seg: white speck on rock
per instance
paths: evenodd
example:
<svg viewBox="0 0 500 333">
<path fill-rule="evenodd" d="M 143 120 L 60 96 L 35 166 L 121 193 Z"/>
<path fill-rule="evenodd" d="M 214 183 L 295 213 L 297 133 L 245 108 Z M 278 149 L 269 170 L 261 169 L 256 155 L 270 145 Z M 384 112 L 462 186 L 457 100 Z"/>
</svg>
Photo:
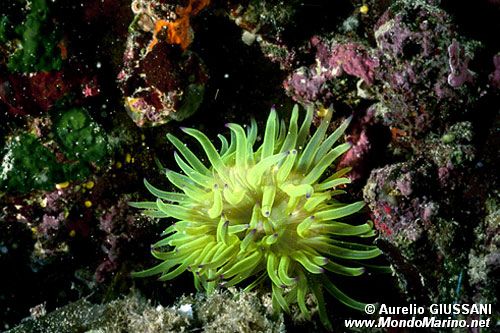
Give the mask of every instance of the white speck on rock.
<svg viewBox="0 0 500 333">
<path fill-rule="evenodd" d="M 179 313 L 184 316 L 190 319 L 194 318 L 193 317 L 193 312 L 192 305 L 190 304 L 184 304 L 179 307 Z"/>
</svg>

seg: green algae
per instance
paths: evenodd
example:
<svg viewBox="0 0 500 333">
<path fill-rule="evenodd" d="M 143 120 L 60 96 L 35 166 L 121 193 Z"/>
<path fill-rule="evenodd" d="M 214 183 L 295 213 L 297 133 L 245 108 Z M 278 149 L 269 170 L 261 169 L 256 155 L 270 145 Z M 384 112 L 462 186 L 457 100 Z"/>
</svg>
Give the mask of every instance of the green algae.
<svg viewBox="0 0 500 333">
<path fill-rule="evenodd" d="M 101 164 L 105 159 L 109 152 L 106 134 L 98 124 L 94 122 L 87 111 L 82 108 L 72 108 L 61 113 L 57 118 L 54 124 L 54 130 L 61 147 L 68 158 L 91 163 Z"/>
<path fill-rule="evenodd" d="M 61 169 L 57 162 L 53 153 L 47 148 L 32 134 L 24 133 L 15 137 L 5 146 L 0 173 L 0 188 L 4 191 L 26 193 L 33 189 L 50 190 L 56 182 L 64 181 L 61 177 Z"/>
<path fill-rule="evenodd" d="M 58 70 L 61 68 L 63 61 L 59 44 L 61 40 L 61 34 L 52 19 L 51 15 L 51 11 L 47 0 L 34 0 L 30 2 L 29 11 L 24 22 L 15 28 L 15 33 L 20 42 L 18 47 L 8 61 L 7 66 L 10 71 L 15 72 L 29 72 Z"/>
</svg>

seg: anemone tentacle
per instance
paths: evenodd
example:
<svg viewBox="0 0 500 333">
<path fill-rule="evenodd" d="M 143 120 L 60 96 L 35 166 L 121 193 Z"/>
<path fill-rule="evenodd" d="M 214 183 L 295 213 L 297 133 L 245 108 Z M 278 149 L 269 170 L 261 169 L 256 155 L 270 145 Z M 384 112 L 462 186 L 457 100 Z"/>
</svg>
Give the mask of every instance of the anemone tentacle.
<svg viewBox="0 0 500 333">
<path fill-rule="evenodd" d="M 357 261 L 376 257 L 381 252 L 374 246 L 360 244 L 344 241 L 345 237 L 368 237 L 374 234 L 371 224 L 351 225 L 341 219 L 361 211 L 364 202 L 342 203 L 336 197 L 344 191 L 337 189 L 351 183 L 345 175 L 351 170 L 346 167 L 326 177 L 334 162 L 351 147 L 348 142 L 336 145 L 352 119 L 346 119 L 334 132 L 327 136 L 332 114 L 331 109 L 311 136 L 310 131 L 314 110 L 308 109 L 302 124 L 298 125 L 299 109 L 295 105 L 288 128 L 278 118 L 276 111 L 272 110 L 267 120 L 261 145 L 254 149 L 257 138 L 257 125 L 254 119 L 246 129 L 236 124 L 228 124 L 230 139 L 218 134 L 222 146 L 219 152 L 206 135 L 196 129 L 182 128 L 184 132 L 197 141 L 210 163 L 207 167 L 197 155 L 172 134 L 166 136 L 177 150 L 174 157 L 182 173 L 166 170 L 166 177 L 180 192 L 166 192 L 155 187 L 145 180 L 145 186 L 156 197 L 157 201 L 130 203 L 137 208 L 143 209 L 146 215 L 161 218 L 172 218 L 178 220 L 164 231 L 162 240 L 153 245 L 153 255 L 164 262 L 145 271 L 134 273 L 136 277 L 159 275 L 161 280 L 170 280 L 187 270 L 193 274 L 196 287 L 211 292 L 219 285 L 232 286 L 247 281 L 250 289 L 268 277 L 272 286 L 273 307 L 287 311 L 294 302 L 307 318 L 311 315 L 306 299 L 308 295 L 313 295 L 319 308 L 319 315 L 325 325 L 329 325 L 323 294 L 323 289 L 347 305 L 357 309 L 362 308 L 362 303 L 351 299 L 329 280 L 325 271 L 347 276 L 359 276 L 365 271 Z"/>
</svg>

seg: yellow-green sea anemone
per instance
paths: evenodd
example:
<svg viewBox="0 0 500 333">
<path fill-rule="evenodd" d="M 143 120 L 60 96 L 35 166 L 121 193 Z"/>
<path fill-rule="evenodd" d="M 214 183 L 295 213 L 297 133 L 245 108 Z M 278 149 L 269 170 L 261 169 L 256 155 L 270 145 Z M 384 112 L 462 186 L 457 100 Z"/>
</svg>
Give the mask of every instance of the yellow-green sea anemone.
<svg viewBox="0 0 500 333">
<path fill-rule="evenodd" d="M 158 218 L 172 218 L 178 220 L 165 229 L 162 240 L 153 245 L 152 255 L 163 262 L 155 267 L 133 274 L 137 277 L 160 275 L 160 280 L 171 280 L 187 270 L 193 274 L 195 287 L 210 292 L 219 286 L 232 286 L 246 282 L 247 289 L 269 280 L 272 290 L 273 307 L 289 312 L 290 305 L 295 303 L 306 318 L 310 316 L 308 297 L 312 295 L 318 307 L 321 320 L 325 325 L 329 325 L 323 294 L 324 289 L 346 305 L 361 310 L 364 304 L 352 299 L 336 287 L 327 276 L 327 271 L 342 275 L 355 276 L 362 274 L 364 269 L 353 262 L 378 256 L 380 252 L 376 247 L 346 241 L 347 238 L 372 236 L 373 230 L 371 224 L 353 225 L 341 221 L 344 217 L 356 213 L 364 206 L 363 202 L 341 203 L 335 198 L 344 192 L 336 188 L 349 183 L 349 178 L 343 177 L 350 169 L 342 169 L 330 175 L 333 162 L 350 148 L 350 143 L 336 145 L 349 123 L 349 119 L 345 121 L 330 135 L 326 136 L 332 112 L 328 111 L 313 135 L 309 134 L 314 112 L 309 108 L 302 124 L 298 126 L 298 107 L 294 107 L 288 129 L 283 121 L 278 120 L 276 112 L 272 110 L 267 121 L 262 143 L 255 149 L 258 134 L 255 120 L 246 129 L 236 124 L 227 124 L 231 134 L 230 142 L 220 134 L 221 147 L 218 151 L 207 136 L 195 129 L 186 128 L 182 130 L 197 140 L 210 162 L 208 166 L 179 139 L 169 133 L 168 138 L 178 151 L 174 157 L 182 172 L 166 171 L 166 177 L 180 192 L 165 192 L 144 181 L 148 190 L 157 197 L 157 201 L 130 203 L 135 207 L 145 209 L 144 214 Z"/>
</svg>

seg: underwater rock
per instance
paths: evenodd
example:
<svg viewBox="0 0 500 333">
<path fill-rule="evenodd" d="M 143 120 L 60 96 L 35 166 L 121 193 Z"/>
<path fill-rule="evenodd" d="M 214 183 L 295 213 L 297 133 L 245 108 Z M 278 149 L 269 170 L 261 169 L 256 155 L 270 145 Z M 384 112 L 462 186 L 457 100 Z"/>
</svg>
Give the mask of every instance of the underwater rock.
<svg viewBox="0 0 500 333">
<path fill-rule="evenodd" d="M 256 40 L 260 41 L 275 42 L 282 40 L 284 31 L 289 25 L 294 23 L 293 19 L 297 12 L 298 5 L 300 1 L 294 0 L 290 1 L 274 0 L 252 0 L 245 3 L 238 1 L 228 1 L 228 7 L 229 17 L 234 21 L 236 25 L 243 29 L 242 39 L 246 44 L 250 45 Z"/>
<path fill-rule="evenodd" d="M 255 293 L 240 293 L 234 289 L 224 292 L 218 292 L 210 296 L 201 295 L 182 297 L 172 306 L 166 307 L 159 305 L 155 306 L 149 301 L 135 293 L 114 301 L 104 304 L 94 304 L 85 299 L 72 303 L 45 315 L 25 320 L 25 322 L 7 332 L 12 333 L 33 332 L 55 333 L 92 332 L 105 332 L 109 333 L 132 332 L 160 333 L 169 332 L 190 332 L 198 330 L 209 333 L 240 332 L 273 333 L 281 333 L 285 331 L 282 315 L 273 315 L 269 296 L 258 297 Z"/>
<path fill-rule="evenodd" d="M 433 132 L 415 148 L 419 152 L 405 162 L 390 164 L 378 169 L 373 170 L 363 191 L 364 197 L 370 208 L 375 227 L 380 231 L 377 243 L 392 263 L 399 281 L 401 289 L 408 301 L 430 302 L 445 301 L 470 301 L 471 294 L 467 281 L 463 279 L 467 272 L 464 268 L 470 260 L 470 265 L 478 265 L 477 255 L 468 255 L 471 248 L 483 253 L 484 249 L 474 238 L 474 230 L 481 221 L 483 200 L 487 186 L 481 185 L 481 176 L 476 173 L 477 153 L 473 128 L 471 122 L 459 122 L 452 125 L 441 135 Z M 425 296 L 420 293 L 419 283 L 426 288 Z"/>
<path fill-rule="evenodd" d="M 474 79 L 475 74 L 468 69 L 468 65 L 470 58 L 465 55 L 465 49 L 454 39 L 452 43 L 448 48 L 449 60 L 449 65 L 450 73 L 448 76 L 448 82 L 453 88 L 459 87 L 468 82 L 472 83 Z"/>
<path fill-rule="evenodd" d="M 190 25 L 190 18 L 196 15 L 210 4 L 210 0 L 195 0 L 181 1 L 174 1 L 170 2 L 154 0 L 134 0 L 131 5 L 132 11 L 136 16 L 134 20 L 143 31 L 153 31 L 152 39 L 148 47 L 148 51 L 152 50 L 163 36 L 159 36 L 160 32 L 166 30 L 166 40 L 168 44 L 179 44 L 184 51 L 193 40 L 194 33 Z"/>
<path fill-rule="evenodd" d="M 427 224 L 431 222 L 438 212 L 439 206 L 433 199 L 428 189 L 436 188 L 437 177 L 432 166 L 422 161 L 417 162 L 393 164 L 373 171 L 364 189 L 364 197 L 371 210 L 376 228 L 384 235 L 390 238 L 400 237 L 410 242 L 416 242 L 425 230 Z"/>
<path fill-rule="evenodd" d="M 320 35 L 312 38 L 308 47 L 294 49 L 294 57 L 298 59 L 306 58 L 313 59 L 308 65 L 295 68 L 288 76 L 283 85 L 288 95 L 303 105 L 328 106 L 332 103 L 338 112 L 350 113 L 366 103 L 374 103 L 368 108 L 379 123 L 389 128 L 393 133 L 394 146 L 414 149 L 417 142 L 428 133 L 440 128 L 451 119 L 463 119 L 479 99 L 478 83 L 469 66 L 479 43 L 461 36 L 452 22 L 450 15 L 431 2 L 399 0 L 395 2 L 380 16 L 368 39 L 374 38 L 375 47 L 370 47 L 365 38 L 354 35 Z"/>
<path fill-rule="evenodd" d="M 372 55 L 370 50 L 359 42 L 340 42 L 333 40 L 325 40 L 314 36 L 311 40 L 311 46 L 316 49 L 315 58 L 315 64 L 308 67 L 302 67 L 294 71 L 284 82 L 284 88 L 293 99 L 304 105 L 313 105 L 328 106 L 338 100 L 342 101 L 346 104 L 357 104 L 360 99 L 357 95 L 357 81 L 361 80 L 360 85 L 364 84 L 368 86 L 372 85 L 378 64 L 378 59 Z"/>
<path fill-rule="evenodd" d="M 474 302 L 487 303 L 499 304 L 498 295 L 500 295 L 500 284 L 497 277 L 500 275 L 500 219 L 499 198 L 496 196 L 486 200 L 486 212 L 487 214 L 474 231 L 476 237 L 475 246 L 469 254 L 468 274 L 474 293 Z"/>
<path fill-rule="evenodd" d="M 274 63 L 279 64 L 280 68 L 289 74 L 300 66 L 309 65 L 304 62 L 310 50 L 306 45 L 310 39 L 320 31 L 335 31 L 344 16 L 352 10 L 351 4 L 347 1 L 334 2 L 322 0 L 309 3 L 296 0 L 261 0 L 239 1 L 229 0 L 225 9 L 228 17 L 242 30 L 241 41 L 248 45 L 258 44 L 264 56 Z"/>
<path fill-rule="evenodd" d="M 364 197 L 370 208 L 375 227 L 379 230 L 379 239 L 377 243 L 389 258 L 399 279 L 401 291 L 409 301 L 427 302 L 431 300 L 437 301 L 438 297 L 449 297 L 449 295 L 441 294 L 440 285 L 444 284 L 449 285 L 456 282 L 464 258 L 462 253 L 456 253 L 454 249 L 458 241 L 460 233 L 460 225 L 446 214 L 447 206 L 443 199 L 445 190 L 440 187 L 436 167 L 423 159 L 389 165 L 373 171 L 363 191 Z M 420 282 L 427 289 L 424 296 L 418 286 Z M 440 268 L 436 268 L 439 262 Z"/>
<path fill-rule="evenodd" d="M 495 68 L 493 72 L 489 75 L 489 78 L 491 85 L 497 89 L 500 89 L 500 54 L 498 54 L 493 57 L 493 63 Z"/>
<path fill-rule="evenodd" d="M 175 6 L 169 5 L 164 6 L 154 1 L 134 1 L 131 6 L 136 15 L 129 34 L 124 55 L 123 68 L 118 77 L 118 82 L 121 88 L 126 108 L 129 115 L 138 126 L 154 126 L 161 125 L 171 120 L 182 120 L 193 114 L 199 107 L 203 99 L 205 84 L 208 79 L 207 71 L 200 57 L 195 53 L 185 49 L 190 43 L 190 28 L 185 26 L 187 21 L 181 17 L 189 17 L 181 15 L 177 18 L 183 22 L 178 28 L 168 27 L 169 20 L 160 19 L 159 17 L 177 17 Z M 163 23 L 167 24 L 167 38 L 163 36 Z M 193 1 L 201 6 L 205 1 Z M 175 32 L 181 35 L 171 35 Z M 153 37 L 150 36 L 153 29 Z"/>
<path fill-rule="evenodd" d="M 7 75 L 5 79 L 0 77 L 0 107 L 4 106 L 9 114 L 16 116 L 23 116 L 28 114 L 35 115 L 41 112 L 48 111 L 55 103 L 59 99 L 65 95 L 70 89 L 71 83 L 66 82 L 63 78 L 63 72 L 59 71 L 55 72 L 40 72 L 28 75 L 12 74 Z"/>
<path fill-rule="evenodd" d="M 474 135 L 473 126 L 471 122 L 466 121 L 453 124 L 440 137 L 435 134 L 431 134 L 421 145 L 417 146 L 418 151 L 434 162 L 438 169 L 439 178 L 441 182 L 445 181 L 446 176 L 456 170 L 464 170 L 474 166 L 473 162 L 477 156 L 476 148 L 473 144 Z"/>
<path fill-rule="evenodd" d="M 112 273 L 117 271 L 133 254 L 131 252 L 135 250 L 131 243 L 144 237 L 144 231 L 139 219 L 129 207 L 130 196 L 125 195 L 118 199 L 116 203 L 110 207 L 104 207 L 99 217 L 99 229 L 103 234 L 101 237 L 102 242 L 101 247 L 104 257 L 95 270 L 95 278 L 98 283 L 106 281 Z"/>
<path fill-rule="evenodd" d="M 379 20 L 374 30 L 380 64 L 380 68 L 376 73 L 376 80 L 384 84 L 377 87 L 377 98 L 384 105 L 376 109 L 384 112 L 376 112 L 376 115 L 385 125 L 405 133 L 396 140 L 403 142 L 409 142 L 423 133 L 427 133 L 452 117 L 457 118 L 467 113 L 470 108 L 477 100 L 472 74 L 468 68 L 468 62 L 472 57 L 477 44 L 458 35 L 456 28 L 452 25 L 450 16 L 442 9 L 425 1 L 397 1 Z"/>
<path fill-rule="evenodd" d="M 284 40 L 284 34 L 286 30 L 297 23 L 296 18 L 299 6 L 299 1 L 295 0 L 290 1 L 274 0 L 253 0 L 247 2 L 233 1 L 229 1 L 227 10 L 229 18 L 233 20 L 236 25 L 242 29 L 242 35 L 241 39 L 244 44 L 251 45 L 255 42 L 259 44 L 264 55 L 273 62 L 278 63 L 283 70 L 291 70 L 295 61 L 295 51 Z"/>
<path fill-rule="evenodd" d="M 357 181 L 366 180 L 373 168 L 378 166 L 377 157 L 383 156 L 391 138 L 390 133 L 386 128 L 375 122 L 373 111 L 368 109 L 360 120 L 354 119 L 347 137 L 347 141 L 352 143 L 352 147 L 341 159 L 339 163 L 339 168 L 349 167 L 353 169 L 347 174 L 352 181 Z"/>
<path fill-rule="evenodd" d="M 202 294 L 197 294 L 197 296 L 191 304 L 193 304 L 193 317 L 198 319 L 202 323 L 201 326 L 205 332 L 219 333 L 230 332 L 260 332 L 281 333 L 285 332 L 285 328 L 282 314 L 276 314 L 272 306 L 271 298 L 269 294 L 259 295 L 253 292 L 241 292 L 234 288 L 229 288 L 226 292 L 219 291 L 209 296 Z M 189 298 L 178 302 L 181 304 L 186 304 Z"/>
<path fill-rule="evenodd" d="M 283 119 L 296 117 L 286 109 L 294 101 L 315 107 L 312 127 L 319 126 L 328 106 L 335 107 L 329 130 L 352 114 L 345 136 L 351 147 L 339 160 L 338 166 L 328 166 L 326 176 L 351 168 L 342 181 L 354 183 L 349 192 L 342 194 L 349 201 L 365 197 L 373 221 L 365 224 L 378 230 L 376 245 L 384 253 L 366 267 L 365 278 L 331 277 L 357 299 L 389 304 L 490 303 L 497 309 L 500 273 L 497 150 L 500 79 L 500 49 L 492 31 L 497 31 L 498 0 L 481 0 L 470 4 L 433 0 L 244 0 L 213 1 L 203 0 L 56 0 L 4 0 L 0 8 L 0 118 L 0 191 L 0 271 L 5 272 L 0 289 L 0 331 L 19 325 L 13 332 L 236 332 L 284 332 L 283 316 L 289 331 L 323 331 L 318 321 L 307 321 L 299 306 L 291 304 L 289 312 L 275 316 L 271 310 L 272 297 L 229 291 L 178 298 L 182 293 L 192 291 L 192 281 L 184 276 L 172 282 L 131 278 L 130 270 L 153 265 L 149 246 L 168 227 L 152 218 L 143 218 L 126 203 L 145 197 L 142 181 L 144 177 L 168 192 L 175 190 L 158 169 L 175 168 L 174 146 L 164 143 L 166 131 L 185 140 L 176 125 L 158 126 L 173 120 L 184 120 L 203 106 L 203 111 L 182 124 L 202 131 L 213 139 L 224 123 L 265 123 L 262 106 L 276 105 Z M 341 307 L 333 297 L 324 300 L 335 331 L 345 330 L 344 319 L 366 318 L 364 314 Z M 300 296 L 314 320 L 319 313 L 313 296 Z M 251 125 L 240 130 L 261 143 L 266 135 L 255 135 Z M 126 297 L 132 285 L 141 290 L 151 301 L 135 295 Z M 299 295 L 277 283 L 277 290 L 292 294 L 285 302 Z M 283 138 L 297 126 L 292 126 L 274 133 Z M 379 276 L 389 262 L 393 274 Z M 326 290 L 329 284 L 311 283 L 311 287 Z M 197 158 L 203 151 L 188 143 Z M 359 227 L 365 218 L 351 220 Z M 33 319 L 18 322 L 31 313 Z"/>
</svg>

